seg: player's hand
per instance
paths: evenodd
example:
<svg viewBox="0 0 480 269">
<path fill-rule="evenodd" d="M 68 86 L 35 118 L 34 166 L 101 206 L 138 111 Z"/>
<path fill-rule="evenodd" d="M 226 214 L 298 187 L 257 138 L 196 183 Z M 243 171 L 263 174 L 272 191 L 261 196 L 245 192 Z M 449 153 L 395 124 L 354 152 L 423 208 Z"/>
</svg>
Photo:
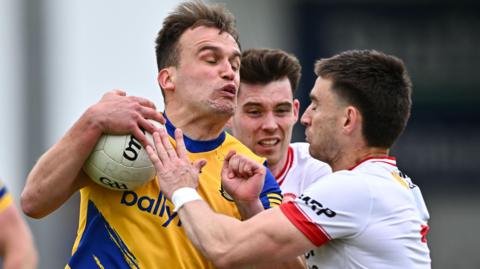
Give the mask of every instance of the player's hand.
<svg viewBox="0 0 480 269">
<path fill-rule="evenodd" d="M 225 158 L 221 173 L 222 185 L 226 192 L 237 202 L 250 202 L 258 200 L 263 187 L 266 174 L 266 170 L 264 166 L 246 157 L 236 154 L 235 151 L 230 151 Z"/>
<path fill-rule="evenodd" d="M 162 128 L 158 132 L 154 132 L 153 134 L 155 150 L 150 146 L 146 147 L 149 156 L 156 169 L 157 176 L 161 190 L 170 201 L 174 191 L 180 188 L 185 187 L 197 188 L 198 184 L 198 176 L 202 167 L 207 164 L 205 160 L 199 160 L 194 163 L 191 162 L 187 155 L 186 149 L 183 138 L 183 134 L 181 130 L 177 128 L 175 132 L 176 148 L 174 148 L 170 142 L 166 130 Z"/>
<path fill-rule="evenodd" d="M 145 98 L 133 96 L 127 96 L 126 92 L 121 90 L 113 90 L 105 94 L 98 103 L 92 106 L 88 111 L 92 121 L 99 127 L 103 133 L 116 134 L 133 134 L 144 146 L 149 144 L 143 130 L 152 133 L 159 129 L 151 122 L 148 119 L 154 120 L 163 124 L 165 123 L 164 117 L 157 111 L 154 103 Z"/>
</svg>

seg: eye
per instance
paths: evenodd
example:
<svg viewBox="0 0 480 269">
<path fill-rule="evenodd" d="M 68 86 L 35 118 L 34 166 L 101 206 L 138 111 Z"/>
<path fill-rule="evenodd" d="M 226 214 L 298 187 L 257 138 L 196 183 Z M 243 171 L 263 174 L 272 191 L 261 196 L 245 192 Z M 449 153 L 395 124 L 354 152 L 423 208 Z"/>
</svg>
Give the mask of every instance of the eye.
<svg viewBox="0 0 480 269">
<path fill-rule="evenodd" d="M 317 107 L 317 105 L 313 103 L 310 103 L 309 107 L 306 109 L 309 109 L 313 111 L 316 111 Z"/>
<path fill-rule="evenodd" d="M 289 109 L 278 109 L 275 111 L 275 115 L 276 114 L 280 116 L 286 116 L 290 114 L 291 110 Z"/>
<path fill-rule="evenodd" d="M 240 63 L 236 61 L 232 63 L 231 64 L 232 69 L 236 72 L 237 71 L 240 69 Z"/>
<path fill-rule="evenodd" d="M 206 62 L 211 64 L 215 64 L 217 63 L 217 59 L 216 58 L 212 56 L 213 57 L 207 57 L 205 60 Z"/>
<path fill-rule="evenodd" d="M 261 111 L 257 110 L 247 110 L 246 113 L 248 116 L 253 117 L 257 117 L 261 115 Z"/>
</svg>

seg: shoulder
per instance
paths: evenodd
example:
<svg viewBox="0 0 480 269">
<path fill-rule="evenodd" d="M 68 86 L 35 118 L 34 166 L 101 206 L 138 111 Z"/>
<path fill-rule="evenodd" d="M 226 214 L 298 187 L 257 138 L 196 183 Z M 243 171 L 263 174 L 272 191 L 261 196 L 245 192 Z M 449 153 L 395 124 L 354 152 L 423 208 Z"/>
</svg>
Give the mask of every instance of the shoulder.
<svg viewBox="0 0 480 269">
<path fill-rule="evenodd" d="M 224 143 L 220 146 L 219 150 L 221 150 L 223 154 L 227 154 L 230 150 L 235 150 L 237 153 L 252 159 L 258 162 L 263 164 L 265 162 L 265 158 L 261 157 L 257 155 L 246 146 L 242 143 L 236 138 L 231 135 L 227 132 L 226 133 L 226 137 Z"/>
<path fill-rule="evenodd" d="M 360 176 L 356 173 L 351 171 L 346 170 L 342 170 L 327 175 L 322 178 L 322 180 L 318 180 L 306 188 L 305 193 L 309 193 L 322 196 L 325 195 L 332 195 L 339 197 L 350 197 L 349 200 L 353 197 L 360 198 L 360 197 L 367 198 L 371 196 L 371 193 L 369 185 L 364 178 Z"/>
</svg>

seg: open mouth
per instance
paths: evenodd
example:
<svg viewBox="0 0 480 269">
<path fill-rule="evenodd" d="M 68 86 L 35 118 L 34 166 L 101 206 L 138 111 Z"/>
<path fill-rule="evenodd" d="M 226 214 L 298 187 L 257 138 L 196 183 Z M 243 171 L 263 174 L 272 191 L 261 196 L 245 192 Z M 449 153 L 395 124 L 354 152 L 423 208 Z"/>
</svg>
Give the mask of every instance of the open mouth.
<svg viewBox="0 0 480 269">
<path fill-rule="evenodd" d="M 225 86 L 220 89 L 224 92 L 229 93 L 227 94 L 231 95 L 235 96 L 236 92 L 236 88 L 235 85 L 231 84 L 229 84 Z"/>
<path fill-rule="evenodd" d="M 262 146 L 268 147 L 272 147 L 278 144 L 279 142 L 280 144 L 280 139 L 276 138 L 271 138 L 273 139 L 264 139 L 259 141 L 258 144 Z"/>
</svg>

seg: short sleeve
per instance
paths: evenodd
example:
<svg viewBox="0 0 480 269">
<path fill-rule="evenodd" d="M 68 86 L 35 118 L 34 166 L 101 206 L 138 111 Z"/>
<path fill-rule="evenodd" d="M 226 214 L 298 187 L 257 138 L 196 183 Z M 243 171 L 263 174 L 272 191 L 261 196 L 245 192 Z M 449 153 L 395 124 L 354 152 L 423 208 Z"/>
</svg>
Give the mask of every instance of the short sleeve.
<svg viewBox="0 0 480 269">
<path fill-rule="evenodd" d="M 281 191 L 279 186 L 273 175 L 267 167 L 266 171 L 266 175 L 264 185 L 261 193 L 260 196 L 261 201 L 265 209 L 280 205 L 283 199 Z"/>
<path fill-rule="evenodd" d="M 360 178 L 351 175 L 347 172 L 346 174 L 338 173 L 332 174 L 319 181 L 311 185 L 294 201 L 281 206 L 282 211 L 293 224 L 312 241 L 312 243 L 318 246 L 329 240 L 354 237 L 362 231 L 368 222 L 371 214 L 372 200 L 371 193 L 366 182 Z"/>
<path fill-rule="evenodd" d="M 0 179 L 0 213 L 2 213 L 12 202 L 12 198 L 6 187 Z"/>
</svg>

